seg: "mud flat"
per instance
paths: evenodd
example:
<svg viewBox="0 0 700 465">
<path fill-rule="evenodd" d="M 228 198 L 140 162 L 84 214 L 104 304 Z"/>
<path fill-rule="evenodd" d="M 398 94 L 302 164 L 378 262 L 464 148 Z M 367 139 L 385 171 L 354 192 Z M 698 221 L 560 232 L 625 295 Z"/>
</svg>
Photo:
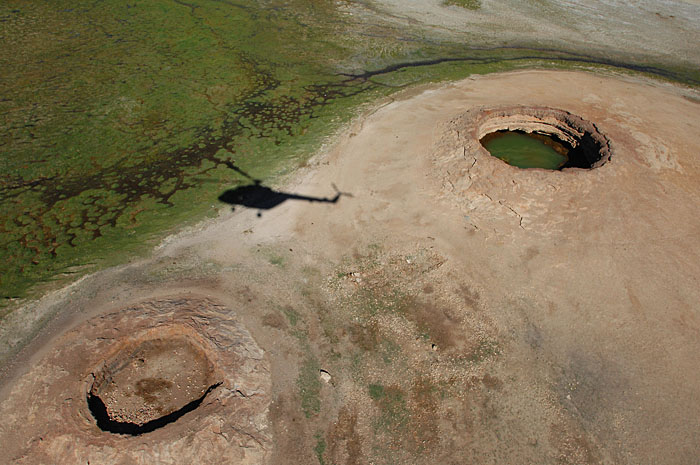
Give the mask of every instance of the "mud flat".
<svg viewBox="0 0 700 465">
<path fill-rule="evenodd" d="M 539 44 L 548 48 L 564 41 L 570 48 L 588 52 L 597 51 L 628 58 L 634 56 L 643 62 L 643 58 L 671 62 L 698 63 L 698 58 L 695 45 L 700 37 L 698 0 L 685 1 L 667 0 L 663 1 L 641 0 L 634 4 L 603 0 L 573 0 L 565 2 L 546 0 L 482 0 L 477 10 L 445 5 L 444 0 L 376 0 L 368 3 L 385 15 L 389 21 L 407 24 L 419 24 L 430 33 L 446 36 L 478 37 L 481 41 L 494 44 Z"/>
<path fill-rule="evenodd" d="M 88 277 L 63 296 L 41 303 L 33 312 L 52 309 L 63 316 L 18 359 L 19 367 L 3 388 L 1 438 L 13 460 L 30 463 L 34 453 L 57 462 L 66 457 L 93 457 L 149 463 L 166 452 L 174 463 L 192 463 L 193 453 L 182 441 L 215 441 L 217 454 L 206 455 L 206 463 L 224 462 L 247 450 L 246 463 L 631 463 L 691 464 L 700 456 L 700 374 L 696 368 L 700 344 L 700 214 L 700 105 L 696 91 L 652 81 L 578 72 L 525 71 L 479 77 L 404 93 L 357 121 L 288 185 L 274 189 L 287 199 L 261 211 L 238 206 L 211 222 L 167 240 L 150 259 Z M 236 390 L 235 377 L 219 379 L 224 358 L 213 355 L 228 346 L 217 337 L 196 341 L 197 350 L 209 350 L 193 399 L 213 385 L 200 407 L 163 427 L 134 438 L 101 430 L 85 401 L 97 374 L 127 347 L 141 347 L 151 316 L 116 312 L 146 302 L 167 302 L 173 296 L 203 296 L 218 316 L 191 318 L 189 307 L 150 304 L 154 317 L 166 314 L 197 331 L 234 319 L 251 351 L 237 349 L 237 361 L 256 353 L 251 371 L 265 395 Z M 478 142 L 485 124 L 473 115 L 504 108 L 550 108 L 589 123 L 609 142 L 604 161 L 591 169 L 521 170 L 491 156 Z M 98 329 L 128 315 L 140 324 L 125 347 L 118 336 L 103 339 Z M 64 435 L 45 431 L 62 417 L 61 412 L 73 412 Z M 69 342 L 102 347 L 81 359 Z M 297 198 L 331 198 L 333 182 L 342 193 L 337 202 L 308 202 Z M 257 429 L 244 429 L 240 418 L 256 418 Z M 222 415 L 229 405 L 238 405 L 235 417 Z M 536 128 L 548 120 L 538 112 Z M 490 120 L 487 130 L 504 128 Z"/>
</svg>

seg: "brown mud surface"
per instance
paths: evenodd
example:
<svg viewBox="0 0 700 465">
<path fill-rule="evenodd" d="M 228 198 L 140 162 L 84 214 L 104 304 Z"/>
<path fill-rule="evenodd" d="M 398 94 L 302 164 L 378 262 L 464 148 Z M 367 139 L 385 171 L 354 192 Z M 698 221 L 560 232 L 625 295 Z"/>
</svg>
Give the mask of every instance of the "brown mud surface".
<svg viewBox="0 0 700 465">
<path fill-rule="evenodd" d="M 0 442 L 15 463 L 117 463 L 423 464 L 618 463 L 695 464 L 700 454 L 700 307 L 700 101 L 695 91 L 651 81 L 577 72 L 529 71 L 484 76 L 408 92 L 361 117 L 280 192 L 323 198 L 333 197 L 332 182 L 344 193 L 336 203 L 288 199 L 265 211 L 241 208 L 169 239 L 148 260 L 97 274 L 34 305 L 31 319 L 57 314 L 5 375 L 1 401 Z M 197 409 L 154 431 L 133 437 L 100 431 L 84 403 L 94 371 L 154 327 L 172 326 L 174 321 L 207 350 L 214 374 L 199 386 L 221 382 Z M 610 161 L 595 169 L 520 170 L 489 156 L 479 143 L 472 116 L 477 109 L 521 106 L 557 108 L 590 122 L 610 140 Z M 227 324 L 235 329 L 228 345 L 208 332 Z M 248 373 L 248 388 L 239 387 L 236 373 Z"/>
<path fill-rule="evenodd" d="M 124 348 L 109 362 L 95 374 L 96 378 L 90 389 L 89 396 L 98 397 L 105 405 L 105 412 L 110 420 L 122 423 L 130 423 L 140 426 L 157 419 L 174 413 L 203 396 L 215 383 L 212 377 L 212 367 L 204 351 L 193 344 L 188 338 L 179 337 L 159 338 L 139 342 Z"/>
</svg>

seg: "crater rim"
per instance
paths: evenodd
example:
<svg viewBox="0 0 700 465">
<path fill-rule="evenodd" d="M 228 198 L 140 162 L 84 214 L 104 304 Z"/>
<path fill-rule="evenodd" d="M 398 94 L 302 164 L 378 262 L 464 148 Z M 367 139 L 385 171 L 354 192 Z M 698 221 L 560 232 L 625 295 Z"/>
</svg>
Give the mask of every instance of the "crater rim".
<svg viewBox="0 0 700 465">
<path fill-rule="evenodd" d="M 550 171 L 558 171 L 574 168 L 589 170 L 600 168 L 612 159 L 612 152 L 611 143 L 608 137 L 600 131 L 594 123 L 565 110 L 543 106 L 523 106 L 517 105 L 481 109 L 475 119 L 475 137 L 479 147 L 490 157 L 496 158 L 505 163 L 518 169 L 534 169 L 532 168 L 520 168 L 505 161 L 492 154 L 486 149 L 481 141 L 487 136 L 501 131 L 518 132 L 547 136 L 569 147 L 567 162 L 557 168 L 534 168 Z"/>
</svg>

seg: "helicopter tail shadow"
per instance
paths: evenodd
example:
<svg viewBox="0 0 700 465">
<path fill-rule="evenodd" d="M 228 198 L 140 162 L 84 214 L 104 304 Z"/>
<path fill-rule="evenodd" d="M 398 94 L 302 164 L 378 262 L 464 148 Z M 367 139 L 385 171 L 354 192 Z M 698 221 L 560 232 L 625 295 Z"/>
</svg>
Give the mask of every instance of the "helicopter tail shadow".
<svg viewBox="0 0 700 465">
<path fill-rule="evenodd" d="M 217 198 L 222 202 L 235 206 L 242 206 L 261 210 L 269 210 L 278 206 L 288 200 L 300 200 L 312 203 L 316 202 L 321 203 L 337 203 L 341 196 L 353 197 L 352 193 L 342 192 L 333 184 L 332 185 L 336 193 L 334 197 L 316 197 L 284 192 L 275 190 L 263 185 L 259 180 L 254 180 L 253 184 L 237 187 L 224 192 Z"/>
</svg>

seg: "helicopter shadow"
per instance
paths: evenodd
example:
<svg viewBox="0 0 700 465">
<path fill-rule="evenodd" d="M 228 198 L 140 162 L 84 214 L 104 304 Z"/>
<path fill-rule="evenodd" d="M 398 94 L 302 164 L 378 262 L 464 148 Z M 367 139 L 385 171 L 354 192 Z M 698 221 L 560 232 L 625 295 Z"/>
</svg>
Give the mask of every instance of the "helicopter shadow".
<svg viewBox="0 0 700 465">
<path fill-rule="evenodd" d="M 236 206 L 237 205 L 260 210 L 269 210 L 278 206 L 288 200 L 300 200 L 309 202 L 330 203 L 336 203 L 342 195 L 350 196 L 349 194 L 336 191 L 335 196 L 326 198 L 301 195 L 276 191 L 257 182 L 255 184 L 238 187 L 234 189 L 230 189 L 222 193 L 218 198 L 222 202 Z"/>
<path fill-rule="evenodd" d="M 236 206 L 243 206 L 249 208 L 253 208 L 258 210 L 257 216 L 260 218 L 262 210 L 269 210 L 274 208 L 289 200 L 300 200 L 309 202 L 328 203 L 336 204 L 341 196 L 345 196 L 352 197 L 352 194 L 340 192 L 333 183 L 332 186 L 336 192 L 333 197 L 320 197 L 308 196 L 284 192 L 275 190 L 262 184 L 262 181 L 254 178 L 238 167 L 234 163 L 229 161 L 225 164 L 231 169 L 254 182 L 252 184 L 241 186 L 224 191 L 218 198 L 219 201 L 232 205 L 234 210 Z"/>
</svg>

